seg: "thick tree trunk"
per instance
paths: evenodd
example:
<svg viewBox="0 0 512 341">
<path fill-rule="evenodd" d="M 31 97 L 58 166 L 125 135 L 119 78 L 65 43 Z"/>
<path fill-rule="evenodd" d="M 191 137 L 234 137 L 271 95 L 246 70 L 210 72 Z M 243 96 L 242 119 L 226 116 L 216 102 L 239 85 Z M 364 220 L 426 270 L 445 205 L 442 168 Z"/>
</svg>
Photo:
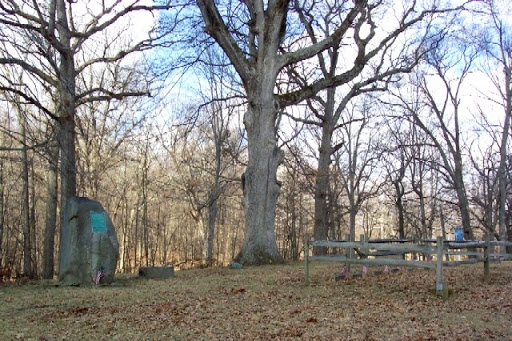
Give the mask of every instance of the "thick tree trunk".
<svg viewBox="0 0 512 341">
<path fill-rule="evenodd" d="M 73 114 L 66 114 L 63 112 L 71 112 L 68 110 L 74 110 L 74 104 L 72 109 L 68 107 L 66 111 L 63 107 L 62 115 L 60 120 L 59 133 L 60 161 L 61 161 L 60 178 L 60 221 L 61 231 L 67 227 L 67 223 L 65 220 L 65 214 L 69 197 L 76 196 L 76 168 L 75 143 L 74 118 Z M 62 238 L 60 238 L 60 242 L 62 242 Z"/>
<path fill-rule="evenodd" d="M 212 267 L 214 258 L 213 255 L 213 250 L 215 233 L 215 229 L 216 221 L 218 210 L 217 200 L 211 200 L 208 206 L 208 215 L 207 238 L 207 245 L 206 250 L 207 248 L 206 257 L 207 265 Z"/>
<path fill-rule="evenodd" d="M 397 210 L 398 218 L 398 226 L 399 238 L 404 240 L 405 236 L 405 210 L 403 200 L 403 190 L 399 181 L 397 180 L 394 184 L 397 197 L 396 198 L 395 206 Z"/>
<path fill-rule="evenodd" d="M 356 170 L 358 142 L 355 142 L 354 151 L 351 145 L 348 151 L 350 155 L 349 160 L 349 166 L 348 183 L 345 185 L 346 187 L 349 204 L 349 229 L 350 241 L 355 241 L 356 217 L 358 212 L 358 208 L 356 202 Z"/>
<path fill-rule="evenodd" d="M 462 161 L 462 155 L 459 147 L 457 152 L 454 156 L 455 165 L 454 170 L 454 184 L 455 184 L 458 201 L 458 204 L 461 216 L 461 221 L 464 233 L 464 238 L 467 240 L 474 240 L 474 234 L 471 225 L 470 213 L 469 206 L 469 201 L 466 193 L 463 176 Z"/>
<path fill-rule="evenodd" d="M 49 154 L 48 156 L 49 160 L 47 174 L 47 190 L 46 213 L 44 239 L 43 254 L 43 279 L 52 279 L 54 274 L 54 255 L 55 235 L 57 220 L 58 187 L 58 163 L 59 151 L 58 146 L 52 145 L 49 149 Z"/>
<path fill-rule="evenodd" d="M 22 185 L 22 191 L 21 195 L 22 201 L 22 220 L 23 242 L 23 274 L 28 277 L 31 278 L 35 277 L 35 270 L 33 266 L 34 264 L 32 256 L 33 256 L 32 232 L 30 215 L 30 211 L 29 170 L 29 163 L 27 147 L 27 139 L 26 128 L 27 122 L 25 114 L 21 109 L 18 102 L 16 108 L 20 129 L 20 133 L 22 145 L 21 153 L 22 169 L 21 173 Z"/>
<path fill-rule="evenodd" d="M 332 136 L 330 127 L 324 125 L 322 129 L 322 136 L 321 145 L 319 149 L 319 154 L 318 167 L 315 182 L 315 199 L 314 226 L 314 240 L 326 240 L 328 236 L 328 221 L 329 207 L 327 199 L 328 197 L 330 179 L 330 159 L 332 150 L 331 145 Z M 326 247 L 316 247 L 312 250 L 314 255 L 324 255 L 328 252 Z"/>
<path fill-rule="evenodd" d="M 460 189 L 458 196 L 458 202 L 459 208 L 461 212 L 461 216 L 462 224 L 464 232 L 464 238 L 468 240 L 474 240 L 474 235 L 473 230 L 471 226 L 471 223 L 469 207 L 469 202 L 466 194 L 464 189 Z"/>
<path fill-rule="evenodd" d="M 338 119 L 334 119 L 334 112 L 336 88 L 329 88 L 326 92 L 326 101 L 324 107 L 324 113 L 318 163 L 317 173 L 315 181 L 315 202 L 314 225 L 314 236 L 315 240 L 326 240 L 328 237 L 328 231 L 329 209 L 328 198 L 330 182 L 330 172 L 331 156 L 333 152 L 332 143 L 332 136 Z M 313 255 L 323 255 L 327 254 L 327 247 L 318 247 L 313 249 Z M 333 53 L 335 56 L 331 62 L 335 65 L 337 58 L 337 54 Z M 335 70 L 332 66 L 330 70 Z M 326 73 L 326 76 L 330 75 Z"/>
<path fill-rule="evenodd" d="M 508 208 L 505 217 L 505 224 L 507 229 L 506 238 L 507 241 L 512 242 L 512 197 L 509 196 L 507 206 Z M 507 246 L 506 248 L 506 252 L 510 254 L 512 254 L 512 246 Z"/>
<path fill-rule="evenodd" d="M 288 238 L 290 242 L 290 246 L 291 258 L 294 262 L 299 260 L 299 250 L 297 238 L 297 222 L 299 219 L 299 227 L 300 225 L 300 219 L 297 215 L 297 212 L 295 196 L 297 193 L 293 193 L 292 202 L 291 222 L 290 227 Z M 299 206 L 298 211 L 301 212 L 301 204 L 300 193 L 299 196 Z M 295 188 L 294 191 L 295 192 Z"/>
<path fill-rule="evenodd" d="M 428 237 L 428 233 L 426 213 L 426 205 L 425 200 L 426 196 L 424 195 L 423 186 L 423 182 L 424 181 L 420 180 L 419 185 L 420 186 L 417 193 L 418 194 L 419 202 L 420 216 L 421 232 L 420 239 L 427 239 Z"/>
<path fill-rule="evenodd" d="M 31 230 L 30 234 L 31 238 L 31 248 L 32 270 L 32 277 L 37 279 L 38 275 L 38 254 L 36 251 L 37 242 L 36 223 L 36 199 L 35 176 L 35 171 L 33 165 L 31 168 L 31 179 L 30 184 L 31 182 L 30 195 L 30 226 Z M 29 163 L 33 164 L 33 158 Z"/>
<path fill-rule="evenodd" d="M 218 126 L 214 126 L 213 128 L 215 132 L 215 173 L 213 187 L 209 193 L 208 202 L 208 218 L 206 236 L 206 259 L 208 267 L 213 265 L 213 250 L 215 234 L 215 230 L 218 211 L 218 201 L 221 191 L 220 179 L 221 171 L 222 145 L 224 140 L 223 136 L 225 132 L 220 128 L 220 132 L 217 130 Z"/>
<path fill-rule="evenodd" d="M 356 222 L 357 212 L 358 210 L 354 204 L 350 204 L 349 213 L 349 225 L 350 241 L 355 241 L 356 227 Z"/>
<path fill-rule="evenodd" d="M 60 134 L 59 139 L 61 158 L 61 189 L 62 207 L 65 207 L 68 198 L 76 195 L 76 163 L 75 140 L 75 130 L 74 132 L 75 124 L 73 114 L 68 114 L 65 118 L 61 120 Z M 74 110 L 74 106 L 66 109 L 69 110 Z"/>
<path fill-rule="evenodd" d="M 277 168 L 283 162 L 284 152 L 277 147 L 275 134 L 276 114 L 272 92 L 274 86 L 271 86 L 266 96 L 249 97 L 250 103 L 244 119 L 248 137 L 248 165 L 245 173 L 244 188 L 244 200 L 246 228 L 243 246 L 236 260 L 244 264 L 260 265 L 261 264 L 280 263 L 284 261 L 278 250 L 275 235 L 275 220 L 277 201 L 280 190 L 280 184 L 277 179 Z"/>
<path fill-rule="evenodd" d="M 57 111 L 58 121 L 58 138 L 60 150 L 60 159 L 61 163 L 60 174 L 60 205 L 61 237 L 62 235 L 62 230 L 66 228 L 68 224 L 65 220 L 65 215 L 69 198 L 76 195 L 76 161 L 75 138 L 75 105 L 76 83 L 75 76 L 76 72 L 74 63 L 73 52 L 71 48 L 71 34 L 68 25 L 66 6 L 65 0 L 55 0 L 57 12 L 57 28 L 59 35 L 59 41 L 63 49 L 60 53 L 59 58 L 59 75 Z M 60 238 L 60 244 L 64 239 Z"/>
<path fill-rule="evenodd" d="M 512 65 L 505 63 L 504 73 L 505 71 L 505 118 L 500 147 L 500 163 L 498 172 L 499 186 L 499 211 L 498 215 L 500 240 L 507 240 L 506 212 L 507 192 L 507 188 L 510 179 L 508 179 L 506 169 L 507 171 L 508 146 L 508 142 L 509 134 L 511 134 L 512 106 Z M 507 248 L 501 247 L 501 252 L 505 252 Z"/>
<path fill-rule="evenodd" d="M 24 275 L 30 278 L 34 277 L 34 273 L 32 257 L 32 247 L 30 211 L 29 182 L 29 167 L 28 154 L 26 146 L 26 130 L 25 132 L 26 120 L 20 112 L 19 114 L 20 124 L 21 132 L 20 132 L 24 145 L 22 149 L 22 172 L 21 176 L 23 184 L 22 189 L 22 198 L 23 234 L 23 271 Z"/>
<path fill-rule="evenodd" d="M 464 238 L 468 240 L 474 240 L 474 235 L 473 230 L 471 226 L 471 223 L 469 207 L 469 202 L 464 188 L 457 188 L 458 202 L 459 209 L 461 214 L 462 225 L 464 232 Z"/>
<path fill-rule="evenodd" d="M 3 245 L 4 225 L 4 190 L 5 192 L 4 183 L 4 161 L 3 154 L 4 153 L 0 152 L 0 269 L 3 265 Z M 0 147 L 3 147 L 3 133 L 0 133 Z"/>
</svg>

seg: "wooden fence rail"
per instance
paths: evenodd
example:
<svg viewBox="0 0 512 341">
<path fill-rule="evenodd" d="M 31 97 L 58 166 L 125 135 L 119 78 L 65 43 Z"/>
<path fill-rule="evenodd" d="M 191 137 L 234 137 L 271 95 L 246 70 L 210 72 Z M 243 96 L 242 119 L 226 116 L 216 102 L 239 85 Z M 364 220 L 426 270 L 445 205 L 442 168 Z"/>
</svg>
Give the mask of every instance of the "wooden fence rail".
<svg viewBox="0 0 512 341">
<path fill-rule="evenodd" d="M 440 237 L 435 240 L 397 240 L 397 244 L 390 240 L 369 241 L 363 235 L 360 242 L 320 240 L 311 240 L 310 235 L 306 233 L 304 247 L 305 275 L 306 283 L 309 284 L 309 262 L 318 261 L 343 262 L 347 264 L 379 265 L 413 267 L 419 268 L 436 269 L 436 292 L 445 296 L 446 292 L 443 282 L 443 267 L 484 262 L 484 280 L 489 280 L 489 265 L 492 260 L 512 260 L 512 254 L 495 253 L 490 251 L 497 246 L 512 246 L 512 242 L 486 240 L 482 241 L 447 241 Z M 310 247 L 319 247 L 340 248 L 345 250 L 343 255 L 327 255 L 311 256 Z M 385 257 L 391 255 L 405 255 L 408 254 L 421 254 L 432 260 L 435 256 L 435 261 L 426 261 L 388 258 Z M 458 260 L 444 260 L 447 255 L 463 258 Z"/>
</svg>

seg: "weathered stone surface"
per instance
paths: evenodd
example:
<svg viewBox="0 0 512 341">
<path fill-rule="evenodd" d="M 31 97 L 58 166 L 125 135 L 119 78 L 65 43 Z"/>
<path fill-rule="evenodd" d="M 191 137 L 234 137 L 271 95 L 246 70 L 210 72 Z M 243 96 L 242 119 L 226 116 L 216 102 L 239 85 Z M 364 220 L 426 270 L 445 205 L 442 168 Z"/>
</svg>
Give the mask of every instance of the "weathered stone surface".
<svg viewBox="0 0 512 341">
<path fill-rule="evenodd" d="M 64 226 L 62 226 L 59 254 L 59 280 L 62 285 L 93 285 L 100 270 L 103 272 L 99 284 L 105 284 L 113 283 L 119 251 L 119 245 L 114 226 L 109 216 L 100 203 L 91 199 L 82 197 L 73 197 L 69 199 L 66 211 Z"/>
<path fill-rule="evenodd" d="M 141 277 L 152 278 L 170 278 L 174 277 L 174 267 L 172 266 L 162 266 L 158 267 L 140 267 L 139 270 L 139 276 Z"/>
</svg>

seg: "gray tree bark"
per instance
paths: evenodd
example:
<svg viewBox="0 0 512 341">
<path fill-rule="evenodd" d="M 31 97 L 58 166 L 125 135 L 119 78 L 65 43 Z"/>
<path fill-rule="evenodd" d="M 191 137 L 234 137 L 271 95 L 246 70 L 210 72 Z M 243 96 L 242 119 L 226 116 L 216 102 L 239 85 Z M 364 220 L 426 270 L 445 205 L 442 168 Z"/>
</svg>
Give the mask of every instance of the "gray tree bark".
<svg viewBox="0 0 512 341">
<path fill-rule="evenodd" d="M 27 149 L 26 120 L 25 113 L 23 113 L 19 103 L 15 105 L 20 126 L 20 135 L 23 143 L 21 151 L 22 168 L 21 177 L 23 185 L 22 186 L 22 208 L 23 230 L 23 274 L 29 278 L 35 277 L 35 269 L 33 268 L 32 251 L 33 246 L 31 234 L 32 230 L 31 226 L 30 211 L 29 174 L 29 162 Z"/>
<path fill-rule="evenodd" d="M 329 205 L 328 200 L 330 181 L 330 173 L 331 157 L 333 152 L 332 141 L 332 137 L 336 121 L 334 117 L 335 88 L 327 89 L 327 97 L 324 110 L 324 123 L 322 126 L 322 132 L 319 153 L 317 173 L 315 179 L 315 190 L 314 197 L 315 201 L 314 212 L 314 230 L 313 234 L 315 240 L 327 240 L 328 236 Z M 323 255 L 327 253 L 327 247 L 317 247 L 313 249 L 313 255 Z"/>
<path fill-rule="evenodd" d="M 257 85 L 259 91 L 254 94 L 248 94 L 249 102 L 249 107 L 245 115 L 244 123 L 247 130 L 249 159 L 245 176 L 245 192 L 244 196 L 246 219 L 246 226 L 243 246 L 236 260 L 246 264 L 255 264 L 278 263 L 284 261 L 278 251 L 275 236 L 275 212 L 280 189 L 280 184 L 277 178 L 277 168 L 282 163 L 284 155 L 283 151 L 277 147 L 275 132 L 275 123 L 276 110 L 274 106 L 273 89 L 276 75 L 274 70 L 274 77 L 263 77 Z M 262 75 L 266 73 L 262 64 L 259 71 Z"/>
<path fill-rule="evenodd" d="M 68 23 L 68 19 L 65 0 L 53 0 L 51 6 L 56 9 L 56 20 L 55 25 L 58 36 L 59 55 L 56 115 L 58 118 L 58 138 L 60 150 L 60 173 L 61 229 L 68 225 L 64 220 L 68 199 L 72 196 L 76 196 L 76 164 L 75 133 L 76 83 L 75 78 L 76 74 L 74 58 L 74 52 L 71 45 L 72 36 Z"/>
<path fill-rule="evenodd" d="M 501 91 L 504 103 L 504 123 L 501 140 L 500 151 L 500 162 L 498 171 L 499 189 L 499 213 L 498 215 L 500 240 L 507 240 L 507 226 L 506 222 L 507 204 L 507 189 L 510 183 L 507 172 L 507 163 L 510 156 L 508 146 L 509 135 L 512 134 L 511 124 L 512 116 L 512 48 L 510 45 L 506 46 L 506 41 L 511 37 L 506 35 L 510 35 L 512 32 L 504 32 L 506 26 L 499 26 L 500 43 L 500 52 L 501 60 L 498 62 L 503 66 L 504 80 L 504 91 Z M 506 248 L 502 246 L 502 252 L 505 252 Z M 508 40 L 508 45 L 512 43 Z"/>
<path fill-rule="evenodd" d="M 4 181 L 4 163 L 3 152 L 0 151 L 0 270 L 3 266 L 3 247 L 4 225 L 4 210 L 5 212 L 4 201 L 5 188 Z M 0 132 L 0 148 L 2 148 L 4 144 L 4 136 L 3 132 Z"/>
<path fill-rule="evenodd" d="M 406 237 L 405 226 L 405 207 L 404 203 L 405 195 L 405 188 L 403 182 L 405 175 L 406 168 L 409 161 L 407 160 L 403 151 L 400 151 L 400 160 L 399 158 L 400 165 L 397 171 L 397 175 L 391 178 L 392 183 L 395 191 L 395 200 L 394 204 L 396 208 L 398 216 L 397 219 L 398 227 L 399 239 L 403 239 Z"/>
<path fill-rule="evenodd" d="M 220 180 L 222 163 L 222 149 L 226 135 L 226 127 L 224 127 L 224 122 L 216 122 L 212 122 L 212 127 L 214 131 L 215 155 L 215 165 L 213 185 L 208 194 L 207 203 L 208 201 L 208 213 L 207 230 L 206 261 L 208 266 L 213 265 L 215 230 L 218 212 L 218 200 L 222 190 Z"/>
<path fill-rule="evenodd" d="M 48 150 L 47 188 L 45 228 L 43 250 L 43 279 L 53 279 L 55 268 L 54 255 L 55 237 L 57 221 L 58 191 L 58 168 L 59 148 L 55 141 L 51 141 Z"/>
</svg>

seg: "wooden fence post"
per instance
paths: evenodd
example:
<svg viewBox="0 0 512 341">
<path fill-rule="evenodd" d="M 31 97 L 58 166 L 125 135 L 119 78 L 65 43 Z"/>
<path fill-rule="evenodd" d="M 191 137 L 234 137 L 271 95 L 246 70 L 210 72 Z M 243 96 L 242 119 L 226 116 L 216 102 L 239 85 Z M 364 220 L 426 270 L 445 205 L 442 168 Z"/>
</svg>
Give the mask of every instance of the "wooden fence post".
<svg viewBox="0 0 512 341">
<path fill-rule="evenodd" d="M 437 269 L 436 267 L 437 272 L 436 293 L 444 296 L 443 293 L 443 250 L 444 246 L 443 243 L 443 239 L 440 235 L 439 237 L 438 235 L 436 243 L 437 250 Z"/>
<path fill-rule="evenodd" d="M 305 234 L 304 247 L 304 251 L 305 271 L 305 277 L 306 285 L 309 285 L 309 252 L 310 234 L 308 233 Z"/>
<path fill-rule="evenodd" d="M 363 254 L 368 255 L 369 253 L 369 248 L 368 246 L 369 238 L 367 233 L 363 234 L 362 234 L 360 238 L 363 245 L 362 250 L 363 250 Z M 367 256 L 364 258 L 368 258 Z"/>
</svg>

